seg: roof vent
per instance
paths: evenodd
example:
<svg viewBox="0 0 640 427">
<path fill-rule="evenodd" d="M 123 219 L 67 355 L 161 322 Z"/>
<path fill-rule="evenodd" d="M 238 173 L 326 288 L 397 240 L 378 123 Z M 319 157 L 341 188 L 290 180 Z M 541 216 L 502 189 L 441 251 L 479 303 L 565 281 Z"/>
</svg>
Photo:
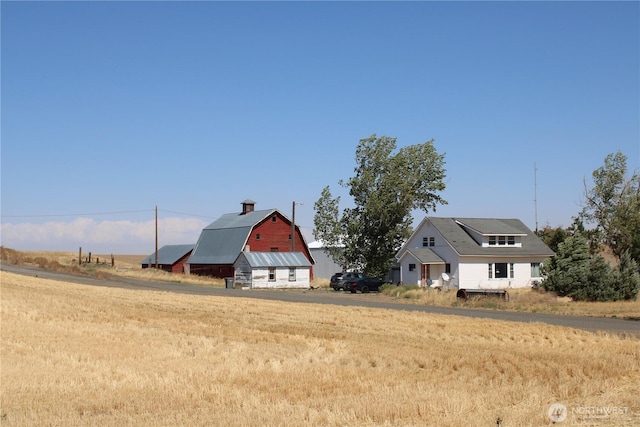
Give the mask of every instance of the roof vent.
<svg viewBox="0 0 640 427">
<path fill-rule="evenodd" d="M 254 211 L 255 206 L 255 202 L 249 199 L 248 199 L 242 202 L 242 211 L 241 215 L 244 215 Z"/>
</svg>

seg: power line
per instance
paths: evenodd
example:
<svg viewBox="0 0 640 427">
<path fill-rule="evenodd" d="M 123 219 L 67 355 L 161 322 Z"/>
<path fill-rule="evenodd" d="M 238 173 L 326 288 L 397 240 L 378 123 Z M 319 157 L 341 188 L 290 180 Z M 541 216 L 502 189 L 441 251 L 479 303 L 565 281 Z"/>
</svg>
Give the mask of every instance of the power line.
<svg viewBox="0 0 640 427">
<path fill-rule="evenodd" d="M 123 214 L 134 213 L 149 212 L 153 212 L 153 209 L 148 209 L 144 210 L 119 211 L 105 212 L 81 213 L 55 214 L 41 214 L 19 215 L 0 215 L 0 217 L 5 218 L 26 218 L 49 217 L 61 217 L 84 216 L 109 215 Z"/>
<path fill-rule="evenodd" d="M 156 209 L 147 209 L 143 210 L 116 211 L 100 212 L 71 213 L 61 214 L 37 214 L 15 215 L 0 215 L 3 218 L 33 218 L 56 217 L 69 217 L 88 216 L 109 215 L 113 215 L 135 213 L 154 212 Z M 173 211 L 158 209 L 159 212 L 169 213 L 188 216 L 212 219 L 217 217 Z"/>
<path fill-rule="evenodd" d="M 160 212 L 171 213 L 181 215 L 197 217 L 213 219 L 218 217 L 201 215 L 188 213 L 178 212 L 160 209 L 159 210 Z"/>
</svg>

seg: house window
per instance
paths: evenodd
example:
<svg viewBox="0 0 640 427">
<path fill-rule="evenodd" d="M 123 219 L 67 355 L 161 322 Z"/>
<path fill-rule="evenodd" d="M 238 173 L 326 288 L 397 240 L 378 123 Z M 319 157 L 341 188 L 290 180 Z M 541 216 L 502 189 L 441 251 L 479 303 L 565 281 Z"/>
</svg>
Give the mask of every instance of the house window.
<svg viewBox="0 0 640 427">
<path fill-rule="evenodd" d="M 271 247 L 270 250 L 270 252 L 279 252 L 279 251 L 278 247 Z"/>
<path fill-rule="evenodd" d="M 409 264 L 409 271 L 411 272 L 416 270 L 416 264 Z"/>
<path fill-rule="evenodd" d="M 271 220 L 274 224 L 276 221 L 276 217 L 275 215 L 271 217 Z"/>
<path fill-rule="evenodd" d="M 293 239 L 292 238 L 292 234 L 289 234 L 289 240 Z"/>
<path fill-rule="evenodd" d="M 542 277 L 541 270 L 541 263 L 531 263 L 531 277 L 534 278 L 534 277 L 537 278 Z"/>
<path fill-rule="evenodd" d="M 431 246 L 435 246 L 435 237 L 424 237 L 423 240 L 423 247 Z"/>
<path fill-rule="evenodd" d="M 503 246 L 507 245 L 511 246 L 515 246 L 516 242 L 515 236 L 489 236 L 488 243 L 489 246 Z"/>
<path fill-rule="evenodd" d="M 450 274 L 451 272 L 451 267 L 450 263 L 446 263 L 445 266 L 445 273 Z"/>
<path fill-rule="evenodd" d="M 260 240 L 260 235 L 258 232 L 256 235 L 256 240 Z"/>
<path fill-rule="evenodd" d="M 515 277 L 514 270 L 514 263 L 510 263 L 509 268 L 509 276 L 510 278 L 514 278 Z"/>
<path fill-rule="evenodd" d="M 488 278 L 491 279 L 495 278 L 498 279 L 508 278 L 510 276 L 512 279 L 514 276 L 514 264 L 512 263 L 508 265 L 507 263 L 497 263 L 493 264 L 488 264 Z"/>
<path fill-rule="evenodd" d="M 296 269 L 294 266 L 293 268 L 289 268 L 289 281 L 296 281 Z"/>
<path fill-rule="evenodd" d="M 271 281 L 275 281 L 276 279 L 276 271 L 275 267 L 269 267 L 269 271 L 268 280 Z"/>
<path fill-rule="evenodd" d="M 507 278 L 508 276 L 507 263 L 495 263 L 494 268 L 494 277 L 498 279 L 499 278 Z"/>
</svg>

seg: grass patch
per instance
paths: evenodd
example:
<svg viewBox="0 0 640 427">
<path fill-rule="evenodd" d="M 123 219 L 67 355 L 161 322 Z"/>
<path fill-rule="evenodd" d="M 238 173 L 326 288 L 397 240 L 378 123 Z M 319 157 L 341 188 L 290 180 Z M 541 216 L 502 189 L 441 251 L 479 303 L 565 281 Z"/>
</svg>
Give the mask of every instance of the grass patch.
<svg viewBox="0 0 640 427">
<path fill-rule="evenodd" d="M 557 294 L 540 289 L 508 289 L 509 300 L 507 301 L 494 297 L 486 296 L 470 298 L 466 300 L 459 300 L 456 296 L 456 290 L 449 290 L 425 289 L 415 285 L 399 286 L 386 284 L 381 289 L 381 293 L 392 298 L 410 303 L 442 306 L 476 308 L 492 310 L 499 310 L 567 315 L 623 318 L 632 320 L 640 318 L 640 301 L 590 302 L 577 302 L 565 297 L 558 297 Z"/>
</svg>

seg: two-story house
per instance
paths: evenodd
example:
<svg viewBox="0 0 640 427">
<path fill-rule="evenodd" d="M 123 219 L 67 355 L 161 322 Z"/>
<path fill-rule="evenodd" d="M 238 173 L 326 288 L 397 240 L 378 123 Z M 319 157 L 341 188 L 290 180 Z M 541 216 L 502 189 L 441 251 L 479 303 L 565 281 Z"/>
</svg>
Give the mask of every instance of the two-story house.
<svg viewBox="0 0 640 427">
<path fill-rule="evenodd" d="M 396 258 L 400 268 L 400 279 L 403 284 L 414 284 L 425 286 L 466 289 L 487 289 L 520 288 L 531 286 L 536 281 L 542 280 L 540 268 L 543 261 L 554 255 L 553 251 L 548 247 L 529 229 L 519 219 L 457 218 L 425 217 L 412 235 L 397 253 Z"/>
</svg>

